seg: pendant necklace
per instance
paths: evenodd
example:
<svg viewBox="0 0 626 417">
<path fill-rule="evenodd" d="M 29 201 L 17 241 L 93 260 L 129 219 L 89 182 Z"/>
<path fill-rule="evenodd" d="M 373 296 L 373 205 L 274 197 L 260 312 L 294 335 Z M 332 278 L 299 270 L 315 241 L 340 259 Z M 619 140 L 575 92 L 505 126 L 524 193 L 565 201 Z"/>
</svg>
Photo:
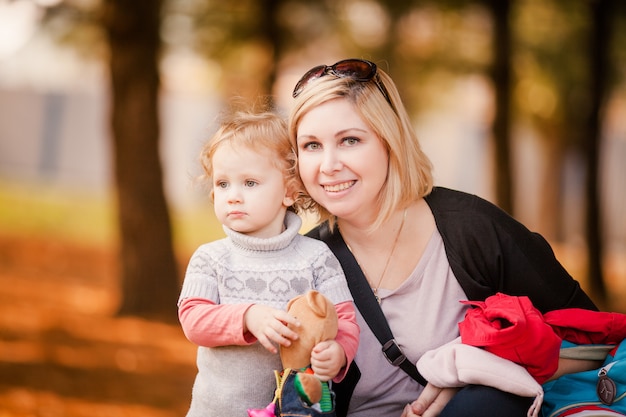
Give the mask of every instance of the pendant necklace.
<svg viewBox="0 0 626 417">
<path fill-rule="evenodd" d="M 382 283 L 389 264 L 395 250 L 401 233 L 404 225 L 407 213 L 407 208 L 404 211 L 402 220 L 399 229 L 397 233 L 391 250 L 388 256 L 384 267 L 382 273 L 376 286 L 372 288 L 375 297 L 378 303 L 381 304 L 381 300 L 378 294 L 378 291 Z"/>
</svg>

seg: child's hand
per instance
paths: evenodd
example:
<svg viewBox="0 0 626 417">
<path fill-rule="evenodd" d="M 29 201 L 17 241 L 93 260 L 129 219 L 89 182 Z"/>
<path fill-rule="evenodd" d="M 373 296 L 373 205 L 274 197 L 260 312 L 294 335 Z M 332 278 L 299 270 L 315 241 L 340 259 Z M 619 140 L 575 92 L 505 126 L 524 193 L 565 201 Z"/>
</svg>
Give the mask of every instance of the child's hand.
<svg viewBox="0 0 626 417">
<path fill-rule="evenodd" d="M 258 339 L 262 346 L 272 353 L 277 353 L 277 349 L 275 345 L 289 346 L 292 340 L 296 340 L 298 337 L 297 333 L 288 328 L 287 324 L 299 327 L 300 325 L 299 321 L 285 311 L 276 309 L 268 306 L 255 304 L 248 309 L 244 316 L 244 331 L 248 331 Z"/>
<path fill-rule="evenodd" d="M 319 342 L 313 349 L 311 355 L 311 367 L 317 377 L 323 381 L 328 381 L 335 377 L 346 364 L 346 360 L 345 353 L 340 344 L 333 340 Z"/>
</svg>

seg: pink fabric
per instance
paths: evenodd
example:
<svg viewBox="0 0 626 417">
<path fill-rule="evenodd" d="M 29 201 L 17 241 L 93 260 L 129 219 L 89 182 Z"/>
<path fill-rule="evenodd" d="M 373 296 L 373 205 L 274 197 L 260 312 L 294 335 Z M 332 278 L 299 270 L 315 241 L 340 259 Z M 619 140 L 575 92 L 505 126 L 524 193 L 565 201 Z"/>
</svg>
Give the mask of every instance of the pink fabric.
<svg viewBox="0 0 626 417">
<path fill-rule="evenodd" d="M 416 365 L 421 374 L 432 384 L 439 387 L 460 387 L 472 384 L 488 386 L 521 396 L 536 398 L 527 415 L 531 417 L 538 416 L 543 399 L 543 390 L 541 386 L 523 367 L 503 358 L 476 347 L 460 343 L 459 337 L 453 341 L 436 349 L 426 352 L 419 360 Z"/>
<path fill-rule="evenodd" d="M 341 345 L 344 350 L 346 356 L 347 364 L 335 378 L 333 378 L 333 382 L 341 382 L 345 376 L 351 363 L 354 359 L 358 348 L 360 332 L 356 317 L 356 310 L 352 302 L 343 302 L 335 305 L 338 317 L 338 332 L 335 341 Z"/>
<path fill-rule="evenodd" d="M 561 340 L 544 320 L 542 314 L 533 306 L 528 297 L 516 297 L 498 293 L 482 302 L 468 301 L 463 303 L 472 305 L 476 308 L 468 310 L 463 321 L 459 323 L 459 327 L 462 343 L 483 348 L 489 352 L 523 366 L 535 379 L 540 384 L 546 381 L 556 372 L 558 365 Z"/>
<path fill-rule="evenodd" d="M 609 312 L 603 312 L 574 308 L 549 311 L 544 316 L 545 320 L 561 338 L 570 342 L 578 344 L 619 344 L 622 340 L 626 339 L 626 315 L 624 314 Z"/>
<path fill-rule="evenodd" d="M 230 304 L 218 305 L 207 299 L 195 297 L 190 297 L 181 301 L 178 313 L 184 334 L 192 342 L 199 346 L 212 347 L 231 345 L 248 345 L 256 342 L 256 338 L 250 334 L 243 332 L 243 318 L 246 311 L 253 304 Z"/>
<path fill-rule="evenodd" d="M 178 312 L 179 318 L 184 334 L 189 340 L 197 345 L 207 347 L 213 347 L 231 345 L 247 345 L 255 343 L 257 339 L 251 334 L 243 331 L 243 318 L 246 311 L 253 304 L 221 304 L 217 305 L 208 299 L 190 297 L 181 301 Z M 359 328 L 356 322 L 356 311 L 352 302 L 343 302 L 335 305 L 338 317 L 338 333 L 335 339 L 343 348 L 347 359 L 347 364 L 351 363 L 357 351 L 359 338 Z M 332 380 L 339 383 L 345 376 L 349 366 L 347 366 Z"/>
</svg>

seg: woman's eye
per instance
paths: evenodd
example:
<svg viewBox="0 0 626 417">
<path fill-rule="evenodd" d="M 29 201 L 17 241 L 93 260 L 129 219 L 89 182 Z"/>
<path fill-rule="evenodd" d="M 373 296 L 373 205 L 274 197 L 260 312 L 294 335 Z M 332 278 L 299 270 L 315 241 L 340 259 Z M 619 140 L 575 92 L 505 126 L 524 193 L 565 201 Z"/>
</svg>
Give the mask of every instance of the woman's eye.
<svg viewBox="0 0 626 417">
<path fill-rule="evenodd" d="M 319 143 L 313 142 L 309 142 L 307 143 L 306 143 L 301 147 L 305 150 L 317 150 L 321 148 L 321 146 Z"/>
<path fill-rule="evenodd" d="M 347 145 L 351 146 L 356 144 L 360 142 L 360 139 L 359 139 L 355 137 L 347 137 L 343 139 L 343 142 Z"/>
</svg>

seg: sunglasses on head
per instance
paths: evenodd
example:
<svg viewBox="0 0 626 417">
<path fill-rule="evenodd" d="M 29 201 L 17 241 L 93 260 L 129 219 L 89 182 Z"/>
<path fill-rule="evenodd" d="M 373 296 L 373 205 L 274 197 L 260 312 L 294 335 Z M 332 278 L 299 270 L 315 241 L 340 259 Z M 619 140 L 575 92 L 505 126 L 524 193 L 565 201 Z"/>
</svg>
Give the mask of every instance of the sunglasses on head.
<svg viewBox="0 0 626 417">
<path fill-rule="evenodd" d="M 330 66 L 324 65 L 317 66 L 307 71 L 297 83 L 293 91 L 292 95 L 295 99 L 310 82 L 329 74 L 339 78 L 349 78 L 356 81 L 363 82 L 367 82 L 373 80 L 380 91 L 388 103 L 393 107 L 387 91 L 385 87 L 380 81 L 377 75 L 377 65 L 370 61 L 357 59 L 346 59 L 338 62 Z"/>
</svg>

